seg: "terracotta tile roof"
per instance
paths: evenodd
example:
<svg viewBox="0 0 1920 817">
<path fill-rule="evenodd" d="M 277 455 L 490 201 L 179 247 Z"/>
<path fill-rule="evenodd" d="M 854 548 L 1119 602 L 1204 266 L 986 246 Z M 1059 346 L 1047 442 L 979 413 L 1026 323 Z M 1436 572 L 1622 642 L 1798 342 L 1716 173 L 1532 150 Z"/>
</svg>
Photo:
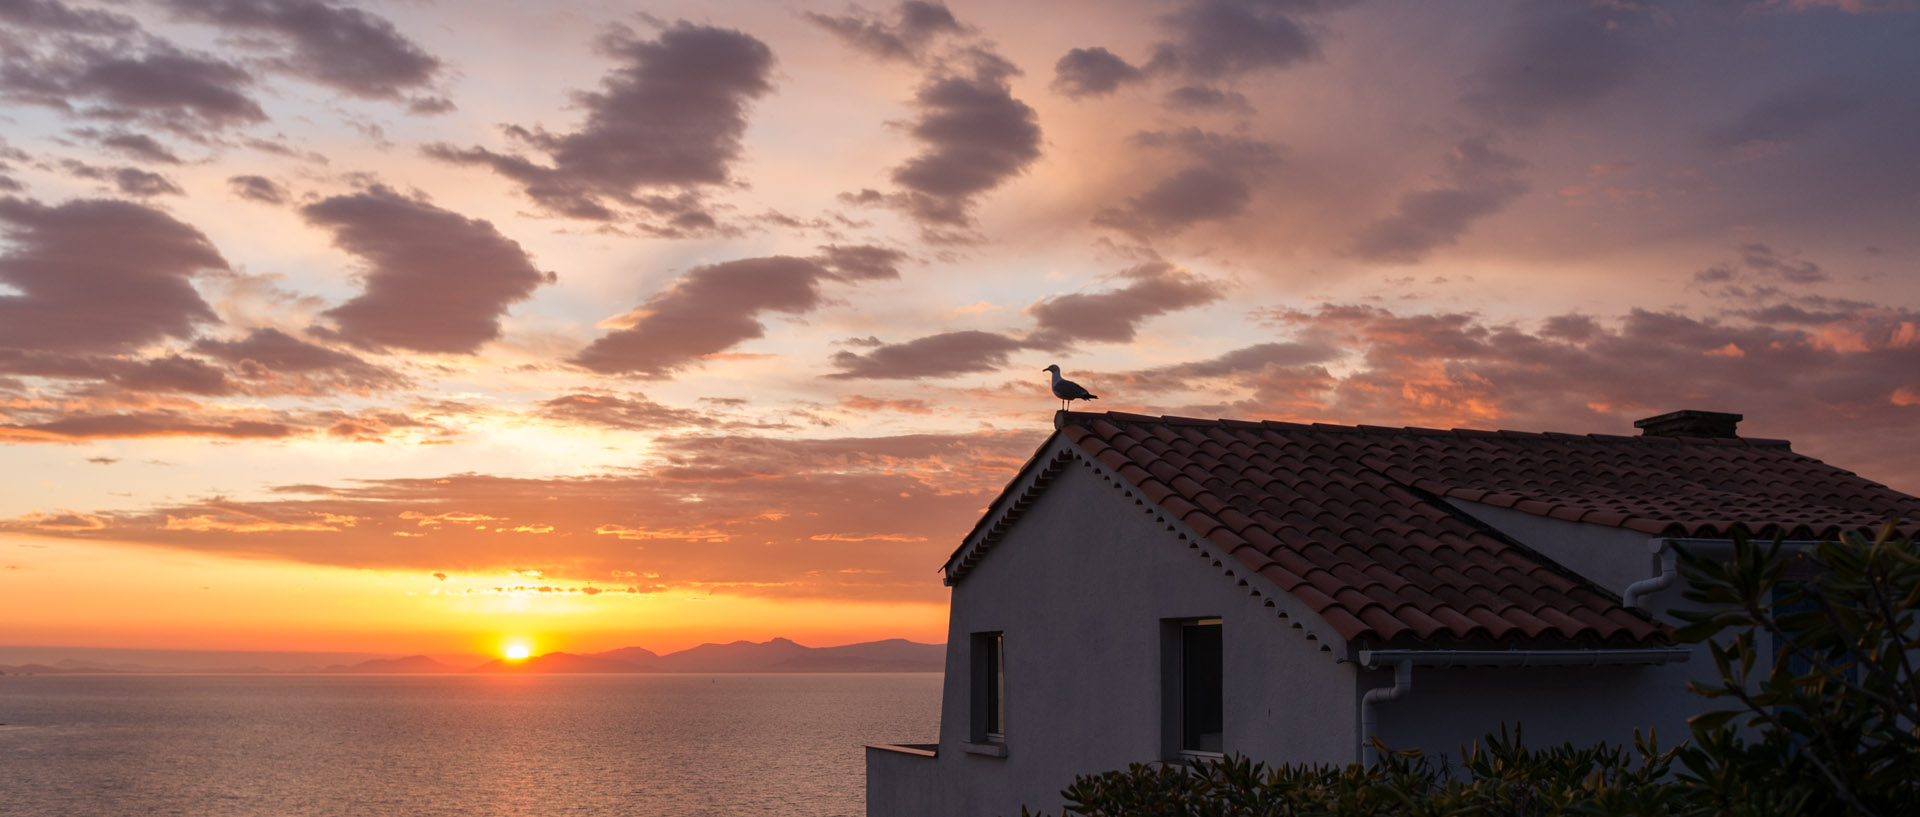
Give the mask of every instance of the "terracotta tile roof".
<svg viewBox="0 0 1920 817">
<path fill-rule="evenodd" d="M 1490 643 L 1630 646 L 1672 642 L 1666 628 L 1620 606 L 1617 598 L 1473 519 L 1442 499 L 1450 497 L 1555 518 L 1669 536 L 1720 538 L 1736 527 L 1761 536 L 1824 538 L 1845 529 L 1873 530 L 1895 515 L 1909 534 L 1920 533 L 1920 500 L 1791 451 L 1784 441 L 1735 438 L 1634 437 L 1202 420 L 1109 413 L 1061 412 L 1058 435 L 1243 568 L 1266 578 L 1321 617 L 1342 638 L 1386 646 Z M 949 581 L 956 580 L 1017 517 L 1031 498 L 1006 494 L 980 523 L 948 566 Z M 1036 488 L 1065 465 L 1036 457 L 1018 480 Z"/>
</svg>

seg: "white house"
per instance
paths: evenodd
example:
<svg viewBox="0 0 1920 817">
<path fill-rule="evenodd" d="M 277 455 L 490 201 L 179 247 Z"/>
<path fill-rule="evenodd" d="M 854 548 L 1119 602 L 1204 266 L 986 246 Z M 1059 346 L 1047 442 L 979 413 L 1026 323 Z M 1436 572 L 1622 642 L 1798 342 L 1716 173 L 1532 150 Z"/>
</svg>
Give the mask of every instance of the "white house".
<svg viewBox="0 0 1920 817">
<path fill-rule="evenodd" d="M 1899 518 L 1908 533 L 1920 532 L 1920 500 L 1793 452 L 1785 441 L 1736 437 L 1737 415 L 1687 411 L 1639 421 L 1642 437 L 1288 424 L 1061 411 L 1051 435 L 944 564 L 952 597 L 939 744 L 867 747 L 869 817 L 1018 815 L 1022 805 L 1058 812 L 1060 791 L 1076 775 L 1123 768 L 1130 763 L 1238 753 L 1272 763 L 1367 761 L 1373 737 L 1391 747 L 1450 753 L 1504 724 L 1523 723 L 1529 744 L 1631 740 L 1633 728 L 1655 729 L 1667 746 L 1686 736 L 1684 722 L 1703 702 L 1685 691 L 1688 678 L 1712 676 L 1712 662 L 1675 643 L 1659 612 L 1679 603 L 1671 547 L 1724 548 L 1732 530 L 1810 540 Z"/>
</svg>

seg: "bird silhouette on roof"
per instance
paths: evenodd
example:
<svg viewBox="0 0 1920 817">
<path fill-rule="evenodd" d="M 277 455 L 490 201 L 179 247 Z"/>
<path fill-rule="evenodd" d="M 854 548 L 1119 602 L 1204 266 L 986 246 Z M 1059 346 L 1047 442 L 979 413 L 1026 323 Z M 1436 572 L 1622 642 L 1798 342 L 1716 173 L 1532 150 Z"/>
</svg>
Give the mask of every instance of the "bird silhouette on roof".
<svg viewBox="0 0 1920 817">
<path fill-rule="evenodd" d="M 1053 395 L 1063 400 L 1063 410 L 1067 409 L 1073 400 L 1094 400 L 1099 398 L 1080 385 L 1062 377 L 1060 367 L 1056 364 L 1047 366 L 1043 371 L 1051 373 L 1051 388 Z"/>
</svg>

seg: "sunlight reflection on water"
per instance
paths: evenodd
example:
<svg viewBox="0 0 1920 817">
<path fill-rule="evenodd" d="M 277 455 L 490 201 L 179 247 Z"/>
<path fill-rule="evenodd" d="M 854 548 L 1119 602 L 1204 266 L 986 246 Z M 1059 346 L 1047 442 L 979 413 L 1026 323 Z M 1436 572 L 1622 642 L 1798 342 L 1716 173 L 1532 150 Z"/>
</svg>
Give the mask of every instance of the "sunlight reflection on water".
<svg viewBox="0 0 1920 817">
<path fill-rule="evenodd" d="M 842 675 L 396 676 L 46 676 L 0 679 L 0 815 L 146 814 L 257 817 L 467 815 L 863 815 L 865 742 L 932 742 L 937 734 L 940 681 L 938 674 L 846 674 Z"/>
</svg>

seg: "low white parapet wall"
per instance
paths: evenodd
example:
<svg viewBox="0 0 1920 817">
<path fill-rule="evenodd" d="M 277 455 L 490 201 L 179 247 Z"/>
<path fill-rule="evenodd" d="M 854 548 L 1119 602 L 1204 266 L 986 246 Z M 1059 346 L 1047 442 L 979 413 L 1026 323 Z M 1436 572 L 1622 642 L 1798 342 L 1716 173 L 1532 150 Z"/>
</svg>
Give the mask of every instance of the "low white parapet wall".
<svg viewBox="0 0 1920 817">
<path fill-rule="evenodd" d="M 937 744 L 866 745 L 866 817 L 917 817 L 942 814 L 937 755 Z"/>
</svg>

